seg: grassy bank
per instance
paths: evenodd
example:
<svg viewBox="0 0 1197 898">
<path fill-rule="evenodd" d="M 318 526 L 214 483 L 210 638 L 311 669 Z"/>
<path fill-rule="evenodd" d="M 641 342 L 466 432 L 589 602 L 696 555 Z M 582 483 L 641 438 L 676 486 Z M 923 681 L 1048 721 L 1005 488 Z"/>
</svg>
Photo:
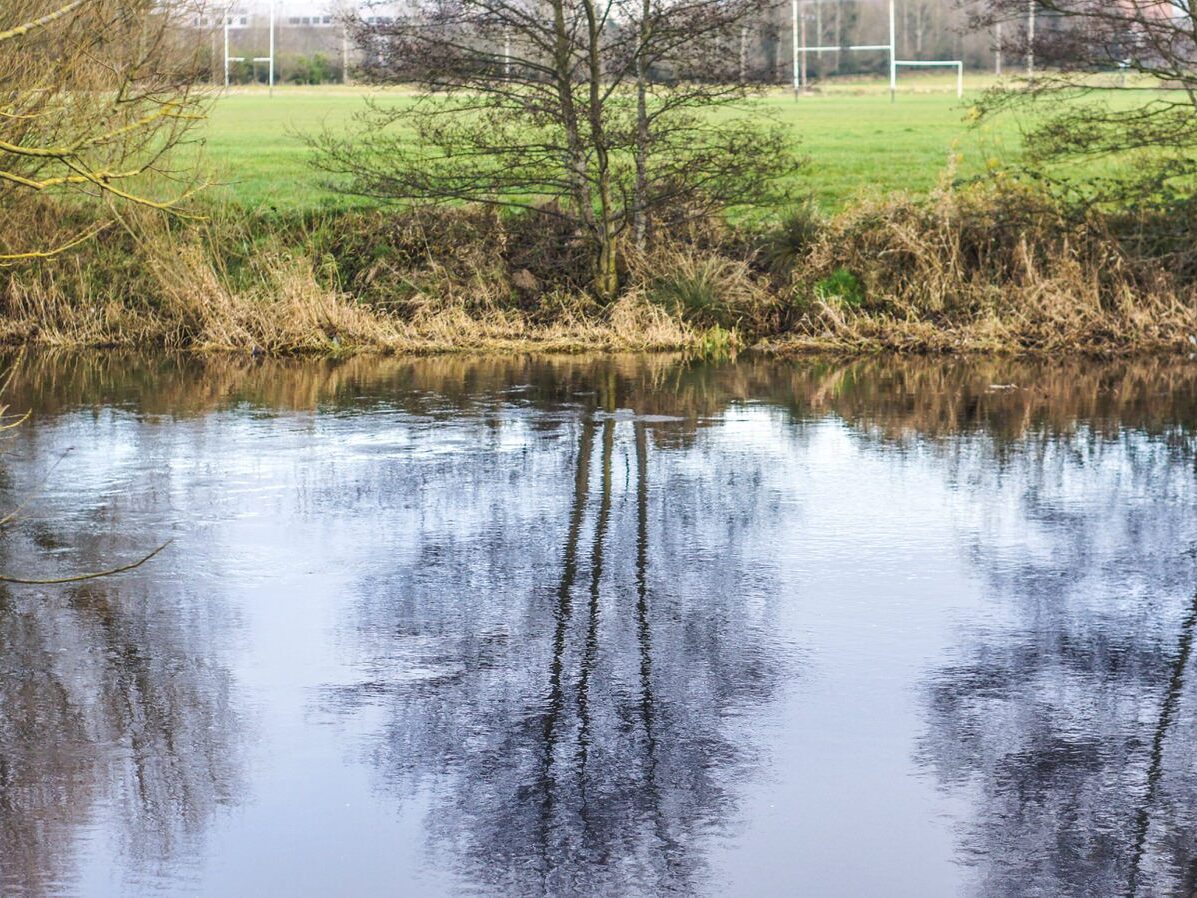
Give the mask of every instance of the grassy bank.
<svg viewBox="0 0 1197 898">
<path fill-rule="evenodd" d="M 904 351 L 908 352 L 1117 353 L 1190 351 L 1197 332 L 1197 263 L 1190 242 L 1195 212 L 1187 207 L 1117 213 L 1068 208 L 1032 188 L 999 180 L 956 190 L 946 185 L 920 197 L 904 194 L 859 201 L 829 217 L 807 204 L 765 228 L 709 222 L 675 231 L 644 254 L 626 252 L 622 260 L 623 293 L 615 302 L 599 303 L 588 293 L 586 252 L 550 215 L 503 216 L 470 208 L 418 213 L 363 209 L 318 213 L 244 213 L 215 208 L 209 220 L 169 223 L 151 212 L 132 215 L 69 255 L 7 273 L 0 337 L 4 342 L 75 346 L 143 346 L 266 354 L 502 350 L 678 350 L 713 356 L 752 347 L 778 353 Z M 86 227 L 85 212 L 48 203 L 29 210 L 23 229 L 52 236 Z"/>
<path fill-rule="evenodd" d="M 439 352 L 463 349 L 574 351 L 590 348 L 652 351 L 692 345 L 694 334 L 676 316 L 629 298 L 598 309 L 582 291 L 559 290 L 551 308 L 530 310 L 490 249 L 495 232 L 466 234 L 459 222 L 481 227 L 484 221 L 463 210 L 427 220 L 366 210 L 303 216 L 249 216 L 226 206 L 213 206 L 204 220 L 167 221 L 159 213 L 137 208 L 70 253 L 7 271 L 3 284 L 0 343 L 74 347 L 142 347 L 271 355 L 310 354 L 339 355 L 360 352 Z M 19 228 L 51 245 L 94 225 L 91 211 L 50 201 L 23 209 Z"/>
<path fill-rule="evenodd" d="M 716 356 L 750 347 L 776 352 L 1188 352 L 1197 333 L 1197 280 L 1191 204 L 1117 212 L 1072 207 L 996 172 L 1018 158 L 1019 125 L 1006 117 L 973 129 L 946 76 L 913 76 L 893 104 L 880 81 L 834 81 L 799 101 L 780 91 L 756 101 L 793 128 L 807 161 L 789 176 L 794 195 L 810 198 L 797 208 L 661 229 L 656 244 L 645 254 L 623 248 L 620 298 L 601 304 L 590 295 L 587 251 L 551 215 L 505 215 L 464 207 L 428 212 L 377 207 L 339 195 L 312 168 L 302 133 L 347 125 L 366 92 L 336 87 L 233 91 L 217 100 L 201 130 L 207 161 L 225 182 L 201 195 L 196 218 L 167 219 L 143 208 L 126 209 L 96 237 L 61 257 L 1 270 L 0 342 L 69 346 L 159 347 L 264 354 L 505 350 L 676 350 Z M 115 213 L 41 198 L 8 210 L 3 226 L 15 245 L 59 246 Z M 410 104 L 412 97 L 393 91 L 379 101 Z"/>
</svg>

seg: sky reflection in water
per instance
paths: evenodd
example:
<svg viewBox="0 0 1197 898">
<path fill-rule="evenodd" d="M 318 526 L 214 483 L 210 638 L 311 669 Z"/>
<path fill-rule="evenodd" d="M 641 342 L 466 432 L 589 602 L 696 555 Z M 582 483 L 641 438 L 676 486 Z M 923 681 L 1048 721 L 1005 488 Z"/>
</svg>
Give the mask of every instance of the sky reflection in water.
<svg viewBox="0 0 1197 898">
<path fill-rule="evenodd" d="M 3 544 L 4 571 L 41 577 L 116 563 L 173 536 L 169 551 L 135 573 L 75 586 L 0 590 L 0 894 L 7 896 L 212 895 L 1191 895 L 1197 887 L 1197 769 L 1192 647 L 1197 620 L 1196 367 L 1155 364 L 869 361 L 843 365 L 752 361 L 712 368 L 664 358 L 498 360 L 479 358 L 257 364 L 111 356 L 23 359 L 7 399 L 34 416 L 5 445 L 0 481 L 6 509 L 45 484 Z"/>
</svg>

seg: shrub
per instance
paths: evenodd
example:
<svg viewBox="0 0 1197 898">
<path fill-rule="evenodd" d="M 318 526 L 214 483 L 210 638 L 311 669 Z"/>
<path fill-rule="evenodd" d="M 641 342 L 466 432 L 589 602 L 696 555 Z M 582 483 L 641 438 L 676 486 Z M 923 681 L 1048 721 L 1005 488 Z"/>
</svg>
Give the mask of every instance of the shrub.
<svg viewBox="0 0 1197 898">
<path fill-rule="evenodd" d="M 311 55 L 291 54 L 283 57 L 280 64 L 281 79 L 297 85 L 315 85 L 340 81 L 339 66 L 334 66 L 325 54 L 317 52 Z"/>
</svg>

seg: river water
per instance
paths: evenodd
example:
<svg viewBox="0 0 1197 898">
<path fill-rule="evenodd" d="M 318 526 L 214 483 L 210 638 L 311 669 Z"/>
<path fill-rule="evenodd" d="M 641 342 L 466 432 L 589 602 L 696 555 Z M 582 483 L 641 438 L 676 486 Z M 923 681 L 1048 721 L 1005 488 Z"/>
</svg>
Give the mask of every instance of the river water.
<svg viewBox="0 0 1197 898">
<path fill-rule="evenodd" d="M 67 585 L 0 588 L 0 894 L 24 896 L 425 896 L 494 895 L 915 896 L 1191 896 L 1197 888 L 1197 660 L 1197 364 L 895 360 L 700 365 L 669 357 L 352 359 L 341 363 L 214 361 L 112 355 L 20 358 L 5 394 L 11 412 L 30 413 L 0 444 L 2 510 L 23 506 L 3 534 L 0 573 L 34 580 L 122 565 L 173 539 L 146 565 L 116 576 Z"/>
</svg>

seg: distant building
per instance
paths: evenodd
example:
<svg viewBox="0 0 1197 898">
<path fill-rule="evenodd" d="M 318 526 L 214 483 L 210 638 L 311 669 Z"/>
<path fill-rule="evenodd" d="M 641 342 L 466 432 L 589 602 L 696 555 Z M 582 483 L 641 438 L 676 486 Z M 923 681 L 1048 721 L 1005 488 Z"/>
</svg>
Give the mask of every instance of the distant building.
<svg viewBox="0 0 1197 898">
<path fill-rule="evenodd" d="M 360 55 L 350 41 L 343 23 L 347 13 L 371 24 L 391 22 L 392 16 L 380 15 L 377 4 L 359 6 L 338 0 L 276 0 L 273 10 L 274 24 L 275 78 L 277 82 L 315 83 L 322 81 L 344 81 Z M 191 24 L 211 46 L 211 76 L 214 83 L 222 83 L 224 79 L 226 42 L 231 82 L 263 81 L 269 68 L 271 4 L 262 0 L 234 2 L 211 0 L 192 17 Z"/>
<path fill-rule="evenodd" d="M 325 28 L 332 27 L 338 23 L 338 18 L 343 9 L 343 5 L 331 0 L 282 0 L 276 4 L 275 11 L 277 21 L 290 27 L 308 27 Z"/>
<path fill-rule="evenodd" d="M 230 29 L 249 27 L 252 17 L 252 13 L 244 7 L 227 6 L 223 7 L 214 4 L 203 8 L 193 18 L 192 24 L 199 29 L 220 28 L 226 23 Z"/>
<path fill-rule="evenodd" d="M 393 16 L 378 14 L 377 4 L 357 8 L 332 0 L 285 0 L 274 5 L 276 28 L 338 28 L 343 17 L 348 14 L 370 24 L 392 22 Z M 200 28 L 221 28 L 226 22 L 230 30 L 265 26 L 270 19 L 270 5 L 259 2 L 252 5 L 223 5 L 217 2 L 208 5 L 193 17 L 193 26 Z"/>
</svg>

